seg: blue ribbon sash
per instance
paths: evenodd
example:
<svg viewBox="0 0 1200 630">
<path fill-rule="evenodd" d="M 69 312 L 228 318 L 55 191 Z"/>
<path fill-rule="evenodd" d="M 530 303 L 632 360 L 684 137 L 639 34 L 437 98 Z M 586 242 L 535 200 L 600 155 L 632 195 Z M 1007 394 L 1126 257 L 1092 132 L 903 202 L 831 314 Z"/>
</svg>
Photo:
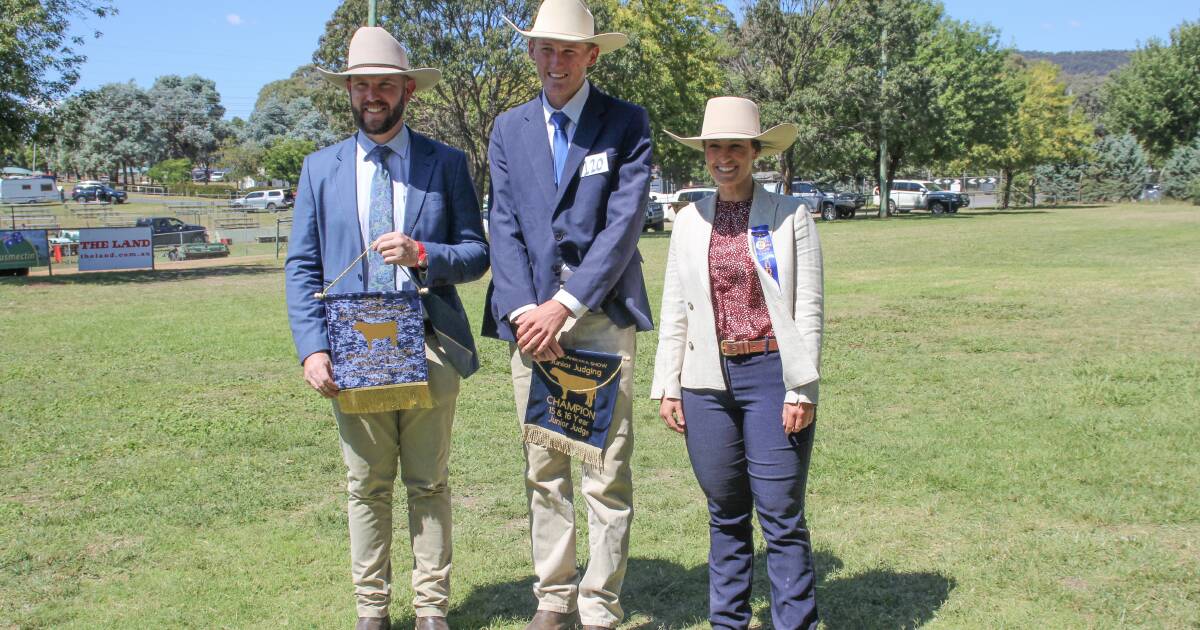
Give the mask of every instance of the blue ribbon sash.
<svg viewBox="0 0 1200 630">
<path fill-rule="evenodd" d="M 558 451 L 580 459 L 591 466 L 602 467 L 603 453 L 617 400 L 623 359 L 620 355 L 571 348 L 561 358 L 552 362 L 534 362 L 523 434 L 524 441 Z"/>
</svg>

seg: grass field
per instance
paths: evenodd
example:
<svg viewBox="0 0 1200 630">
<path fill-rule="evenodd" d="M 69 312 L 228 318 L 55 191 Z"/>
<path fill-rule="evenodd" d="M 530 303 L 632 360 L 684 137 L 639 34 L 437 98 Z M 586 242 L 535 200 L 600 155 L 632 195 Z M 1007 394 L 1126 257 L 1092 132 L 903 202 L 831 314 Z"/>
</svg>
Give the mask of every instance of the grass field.
<svg viewBox="0 0 1200 630">
<path fill-rule="evenodd" d="M 807 505 L 819 572 L 818 601 L 827 628 L 1197 628 L 1200 615 L 1200 208 L 1164 205 L 992 212 L 823 223 L 827 289 L 823 392 Z M 0 628 L 351 628 L 354 616 L 345 519 L 344 474 L 329 406 L 304 387 L 293 356 L 278 264 L 260 262 L 224 268 L 0 279 Z M 533 608 L 521 455 L 503 344 L 483 340 L 483 371 L 463 385 L 452 455 L 456 542 L 451 624 L 461 628 L 522 628 Z M 625 598 L 628 628 L 706 628 L 706 512 L 680 439 L 659 423 L 649 399 L 637 400 L 636 511 Z M 395 628 L 410 628 L 407 545 L 397 544 Z M 651 292 L 657 301 L 668 239 L 650 234 L 641 243 Z M 639 336 L 638 391 L 648 392 L 656 336 Z M 485 284 L 464 287 L 467 309 L 478 322 Z M 770 627 L 763 574 L 755 590 L 758 623 Z M 407 539 L 401 515 L 396 540 Z"/>
</svg>

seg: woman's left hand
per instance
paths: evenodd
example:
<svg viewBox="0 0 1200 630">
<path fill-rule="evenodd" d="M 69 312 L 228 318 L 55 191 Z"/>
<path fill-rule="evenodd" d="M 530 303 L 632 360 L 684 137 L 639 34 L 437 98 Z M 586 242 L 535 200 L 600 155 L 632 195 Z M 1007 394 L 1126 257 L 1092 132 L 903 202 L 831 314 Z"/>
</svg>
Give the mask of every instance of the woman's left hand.
<svg viewBox="0 0 1200 630">
<path fill-rule="evenodd" d="M 783 407 L 782 418 L 783 427 L 786 434 L 798 433 L 806 428 L 813 422 L 815 415 L 815 405 L 811 403 L 802 402 L 800 403 L 785 403 Z"/>
</svg>

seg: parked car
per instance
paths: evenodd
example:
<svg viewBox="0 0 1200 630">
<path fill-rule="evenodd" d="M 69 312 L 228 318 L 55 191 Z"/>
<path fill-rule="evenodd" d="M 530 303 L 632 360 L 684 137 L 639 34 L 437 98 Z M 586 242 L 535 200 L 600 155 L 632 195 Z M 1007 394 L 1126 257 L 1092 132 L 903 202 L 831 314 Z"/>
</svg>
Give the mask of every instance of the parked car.
<svg viewBox="0 0 1200 630">
<path fill-rule="evenodd" d="M 716 188 L 702 187 L 700 188 L 685 188 L 678 191 L 674 198 L 674 203 L 680 208 L 688 204 L 699 200 L 716 193 Z"/>
<path fill-rule="evenodd" d="M 956 213 L 959 208 L 970 206 L 970 199 L 969 195 L 943 190 L 934 182 L 915 180 L 895 180 L 889 193 L 888 212 L 906 213 L 914 209 L 923 209 L 935 214 Z M 877 206 L 880 202 L 878 186 L 874 192 L 873 201 Z"/>
<path fill-rule="evenodd" d="M 97 182 L 85 182 L 76 185 L 73 190 L 71 197 L 74 202 L 95 201 L 109 202 L 117 204 L 126 203 L 128 195 L 125 191 L 116 190 L 105 184 Z"/>
<path fill-rule="evenodd" d="M 816 186 L 821 190 L 823 197 L 821 201 L 821 215 L 824 220 L 843 219 L 851 219 L 855 217 L 857 211 L 865 205 L 865 196 L 859 193 L 839 191 L 834 184 L 821 183 Z"/>
<path fill-rule="evenodd" d="M 664 203 L 652 200 L 648 202 L 646 210 L 643 231 L 653 229 L 654 231 L 661 232 L 665 230 L 665 225 L 666 215 L 664 207 Z"/>
<path fill-rule="evenodd" d="M 208 242 L 208 235 L 206 230 L 203 226 L 186 223 L 175 217 L 143 217 L 137 219 L 135 226 L 140 227 L 152 227 L 153 246 L 166 245 L 175 245 L 189 243 L 199 243 Z"/>
<path fill-rule="evenodd" d="M 272 189 L 274 190 L 257 191 L 251 192 L 240 198 L 231 201 L 231 207 L 242 209 L 247 212 L 275 212 L 292 207 L 295 198 L 289 189 Z"/>
</svg>

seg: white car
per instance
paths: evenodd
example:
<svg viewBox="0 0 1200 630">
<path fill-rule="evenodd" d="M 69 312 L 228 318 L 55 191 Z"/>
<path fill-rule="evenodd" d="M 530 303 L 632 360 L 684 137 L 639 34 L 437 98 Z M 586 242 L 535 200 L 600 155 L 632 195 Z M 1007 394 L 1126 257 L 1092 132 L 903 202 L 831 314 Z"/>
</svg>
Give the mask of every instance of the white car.
<svg viewBox="0 0 1200 630">
<path fill-rule="evenodd" d="M 275 212 L 291 207 L 293 201 L 290 191 L 282 189 L 272 189 L 274 190 L 257 191 L 248 193 L 244 197 L 233 200 L 230 206 L 249 212 Z"/>
<path fill-rule="evenodd" d="M 673 222 L 677 212 L 689 204 L 704 198 L 715 194 L 717 189 L 709 187 L 699 187 L 695 188 L 684 188 L 679 190 L 670 201 L 664 204 L 664 213 L 667 220 Z"/>
</svg>

